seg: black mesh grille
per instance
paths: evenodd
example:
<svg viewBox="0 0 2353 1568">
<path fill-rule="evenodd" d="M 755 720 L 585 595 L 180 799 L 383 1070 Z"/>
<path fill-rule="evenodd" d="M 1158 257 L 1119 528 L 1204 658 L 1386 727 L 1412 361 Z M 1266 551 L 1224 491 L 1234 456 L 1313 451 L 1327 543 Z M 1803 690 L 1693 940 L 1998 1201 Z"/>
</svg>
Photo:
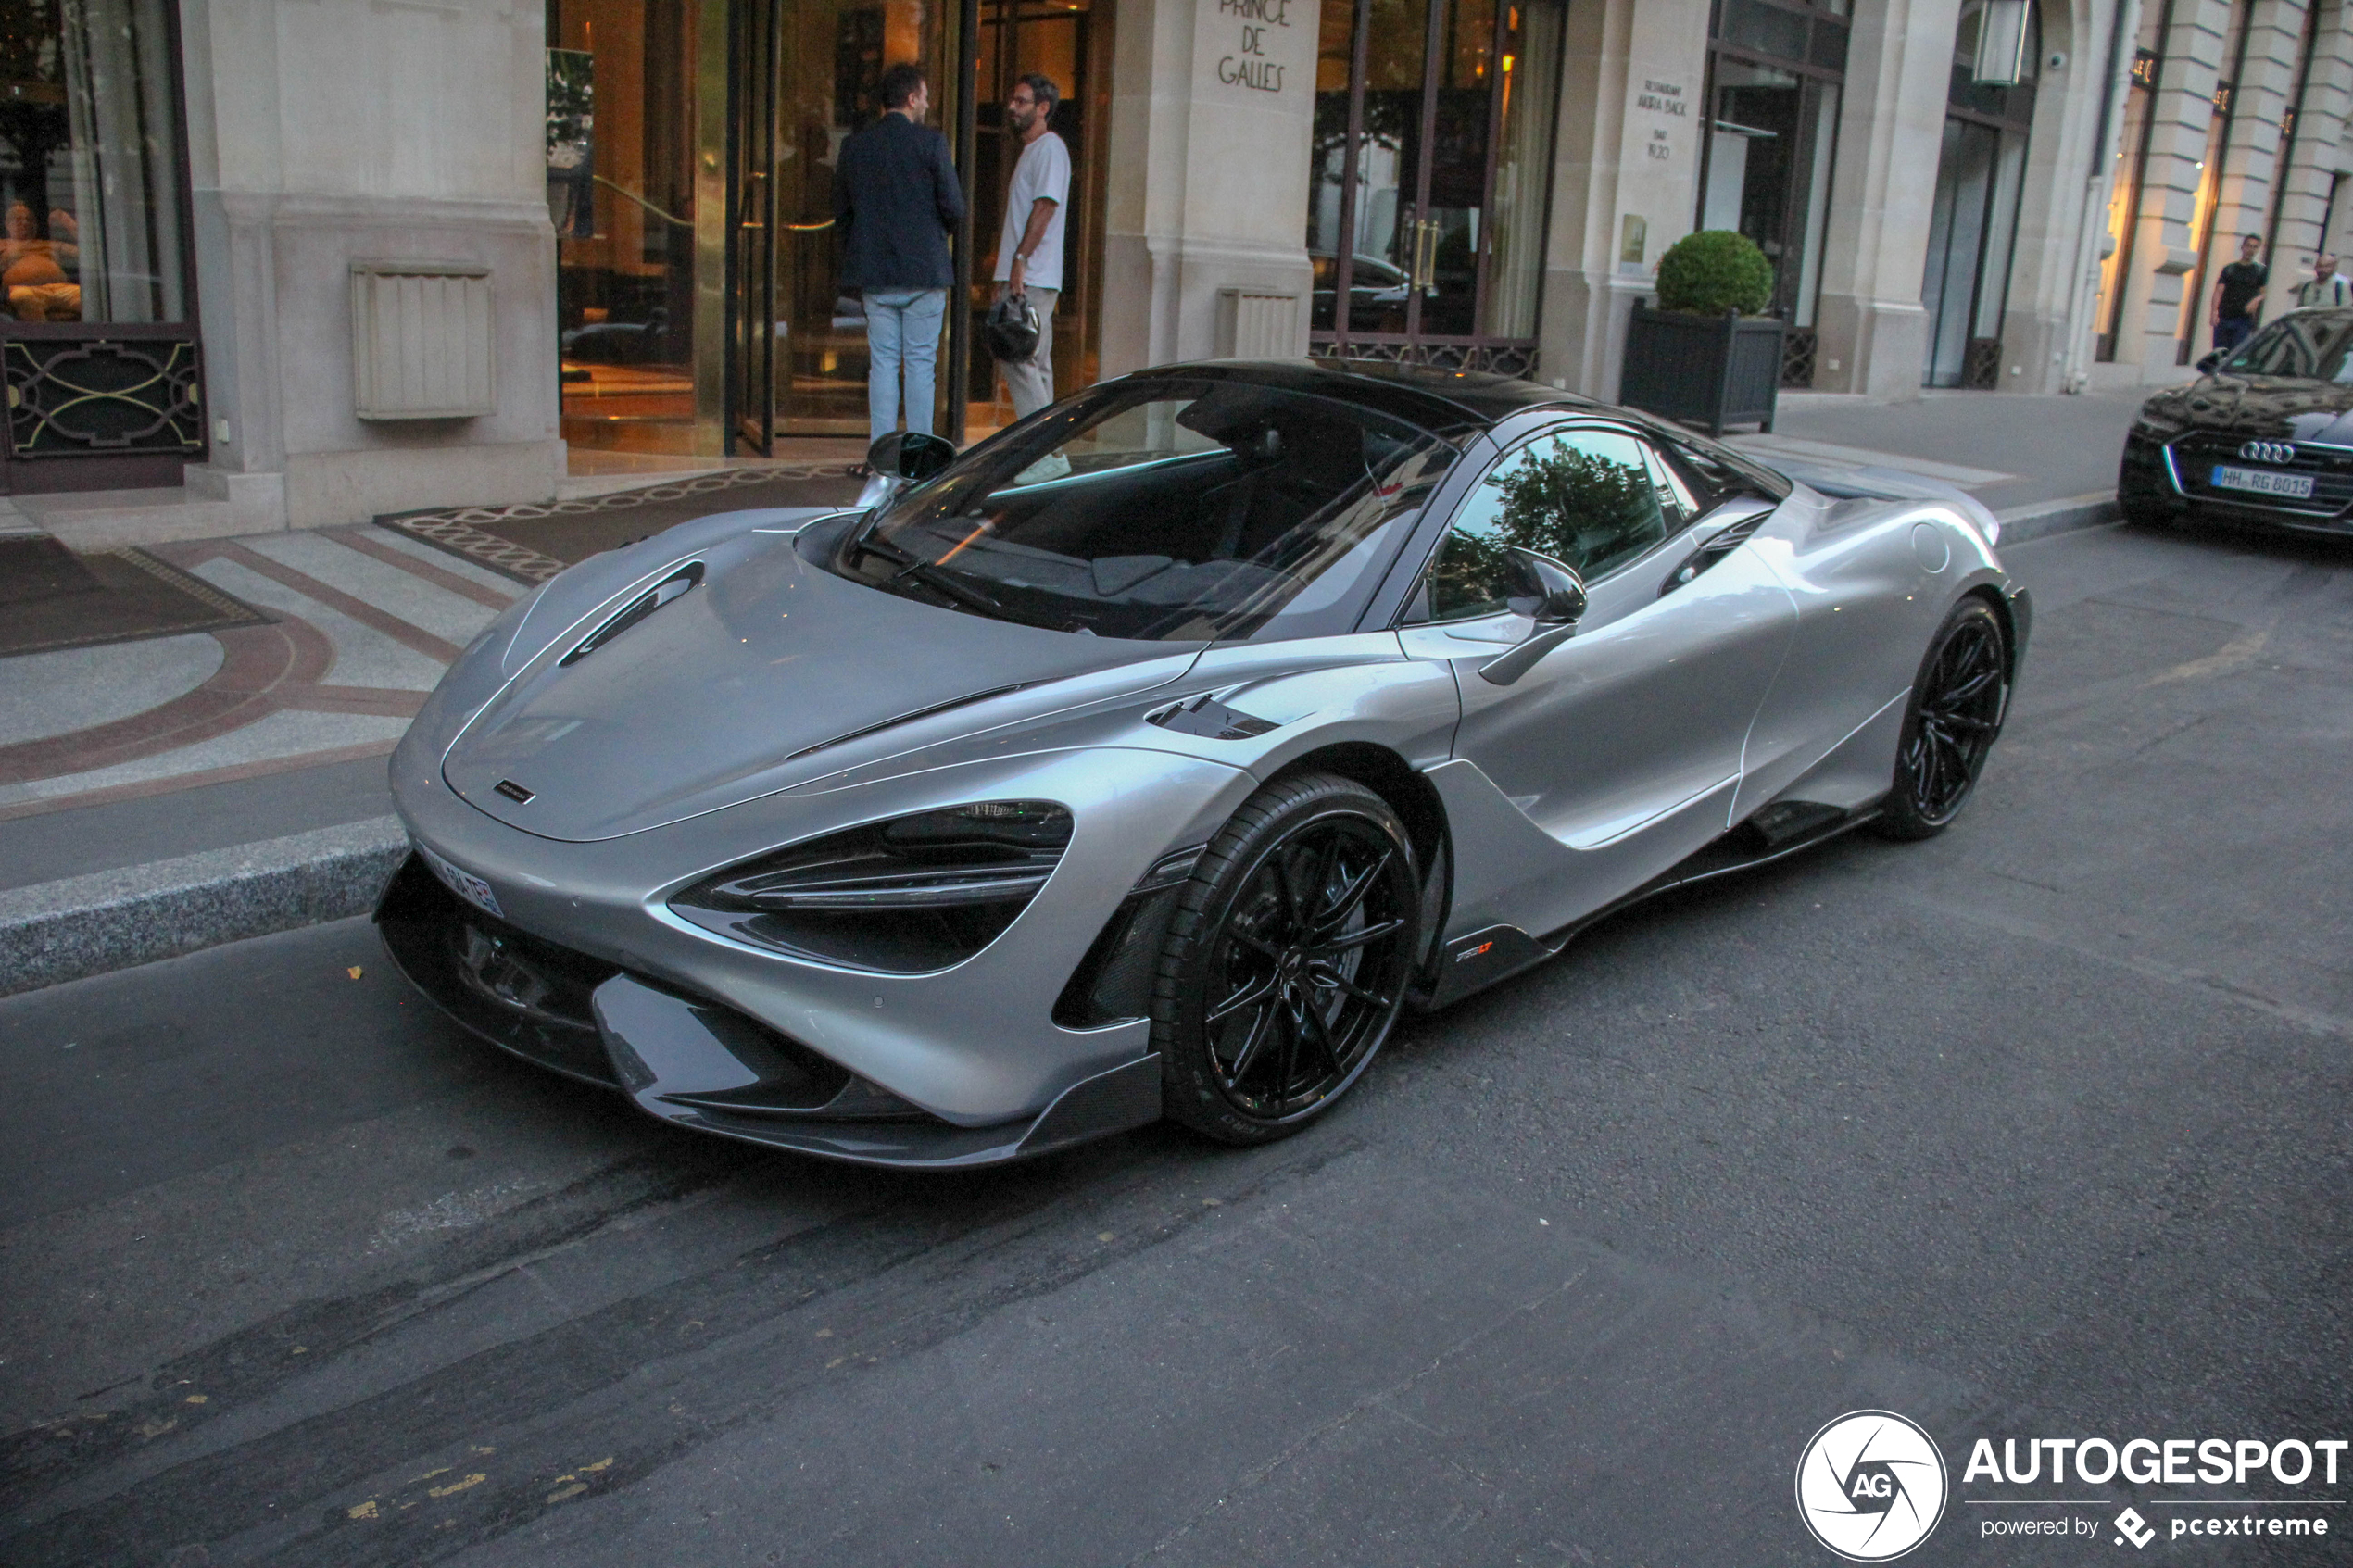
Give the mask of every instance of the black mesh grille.
<svg viewBox="0 0 2353 1568">
<path fill-rule="evenodd" d="M 375 916 L 384 942 L 409 980 L 467 1028 L 516 1054 L 570 1075 L 603 1084 L 616 1081 L 595 1022 L 591 994 L 617 968 L 525 934 L 468 906 L 440 884 L 419 856 L 411 855 L 388 887 Z"/>
</svg>

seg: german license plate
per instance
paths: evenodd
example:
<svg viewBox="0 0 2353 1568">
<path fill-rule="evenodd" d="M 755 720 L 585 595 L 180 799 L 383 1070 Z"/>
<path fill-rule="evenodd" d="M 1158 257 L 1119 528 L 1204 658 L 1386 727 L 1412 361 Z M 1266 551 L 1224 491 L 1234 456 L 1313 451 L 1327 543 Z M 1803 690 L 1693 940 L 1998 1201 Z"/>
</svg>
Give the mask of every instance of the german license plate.
<svg viewBox="0 0 2353 1568">
<path fill-rule="evenodd" d="M 2312 497 L 2315 480 L 2310 475 L 2281 472 L 2219 464 L 2212 470 L 2211 484 L 2217 488 L 2227 488 L 2286 498 L 2305 500 Z"/>
<path fill-rule="evenodd" d="M 429 848 L 420 845 L 419 851 L 437 878 L 454 893 L 485 912 L 503 920 L 503 913 L 494 891 L 485 881 L 450 863 Z"/>
</svg>

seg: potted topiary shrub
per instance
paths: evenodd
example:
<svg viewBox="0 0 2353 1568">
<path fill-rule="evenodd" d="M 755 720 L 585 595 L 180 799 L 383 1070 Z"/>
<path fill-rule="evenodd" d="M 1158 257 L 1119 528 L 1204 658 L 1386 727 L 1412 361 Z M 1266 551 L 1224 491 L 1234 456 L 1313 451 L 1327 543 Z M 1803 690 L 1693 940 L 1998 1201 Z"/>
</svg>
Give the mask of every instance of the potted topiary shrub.
<svg viewBox="0 0 2353 1568">
<path fill-rule="evenodd" d="M 1626 405 L 1705 427 L 1719 436 L 1727 424 L 1755 423 L 1765 432 L 1772 429 L 1786 327 L 1782 320 L 1763 314 L 1772 296 L 1773 267 L 1753 242 L 1734 231 L 1709 230 L 1688 234 L 1662 255 L 1657 272 L 1657 308 L 1638 301 L 1629 328 L 1618 401 Z"/>
</svg>

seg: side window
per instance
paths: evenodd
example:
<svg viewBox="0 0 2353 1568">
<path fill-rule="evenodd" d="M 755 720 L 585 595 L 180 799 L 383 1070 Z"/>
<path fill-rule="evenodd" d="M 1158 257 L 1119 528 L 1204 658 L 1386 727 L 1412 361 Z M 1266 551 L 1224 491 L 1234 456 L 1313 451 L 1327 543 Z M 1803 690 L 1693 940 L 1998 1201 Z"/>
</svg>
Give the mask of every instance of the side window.
<svg viewBox="0 0 2353 1568">
<path fill-rule="evenodd" d="M 1709 508 L 1703 498 L 1704 492 L 1663 453 L 1655 448 L 1646 447 L 1645 451 L 1653 482 L 1661 500 L 1668 532 L 1672 533 L 1695 521 Z"/>
<path fill-rule="evenodd" d="M 1407 621 L 1455 621 L 1498 614 L 1514 608 L 1516 598 L 1524 609 L 1542 591 L 1530 568 L 1510 551 L 1511 542 L 1494 529 L 1467 526 L 1471 519 L 1458 521 L 1443 538 L 1416 602 L 1408 609 Z"/>
<path fill-rule="evenodd" d="M 1516 449 L 1478 484 L 1443 542 L 1428 581 L 1427 620 L 1450 621 L 1498 613 L 1540 590 L 1523 563 L 1510 553 L 1516 546 L 1557 558 L 1592 580 L 1630 559 L 1681 528 L 1692 502 L 1671 486 L 1662 490 L 1655 458 L 1639 439 L 1611 430 L 1574 429 L 1536 439 Z"/>
<path fill-rule="evenodd" d="M 1768 483 L 1768 477 L 1757 470 L 1740 468 L 1719 452 L 1713 451 L 1693 443 L 1673 442 L 1667 444 L 1671 466 L 1695 476 L 1705 492 L 1698 497 L 1704 511 L 1732 495 L 1746 495 L 1775 500 L 1784 499 L 1790 491 L 1786 482 Z"/>
</svg>

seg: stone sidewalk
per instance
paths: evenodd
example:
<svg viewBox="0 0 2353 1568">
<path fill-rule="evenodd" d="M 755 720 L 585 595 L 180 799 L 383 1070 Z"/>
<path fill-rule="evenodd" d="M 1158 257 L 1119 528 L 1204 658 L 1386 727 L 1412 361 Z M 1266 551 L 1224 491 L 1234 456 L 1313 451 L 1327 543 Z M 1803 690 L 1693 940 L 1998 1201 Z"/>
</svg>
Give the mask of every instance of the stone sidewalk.
<svg viewBox="0 0 2353 1568">
<path fill-rule="evenodd" d="M 0 659 L 0 994 L 363 909 L 401 839 L 384 783 L 384 759 L 448 663 L 486 622 L 570 556 L 614 542 L 610 498 L 540 508 L 457 508 L 409 533 L 375 525 L 149 545 L 151 553 L 273 618 L 267 623 Z M 1764 459 L 1893 466 L 1959 484 L 1998 510 L 2012 542 L 2109 520 L 2115 460 L 2138 397 L 1952 394 L 1894 406 L 1836 396 L 1790 396 L 1773 433 L 1732 437 Z M 752 503 L 723 477 L 673 486 L 705 512 Z M 571 528 L 580 548 L 553 545 Z"/>
</svg>

